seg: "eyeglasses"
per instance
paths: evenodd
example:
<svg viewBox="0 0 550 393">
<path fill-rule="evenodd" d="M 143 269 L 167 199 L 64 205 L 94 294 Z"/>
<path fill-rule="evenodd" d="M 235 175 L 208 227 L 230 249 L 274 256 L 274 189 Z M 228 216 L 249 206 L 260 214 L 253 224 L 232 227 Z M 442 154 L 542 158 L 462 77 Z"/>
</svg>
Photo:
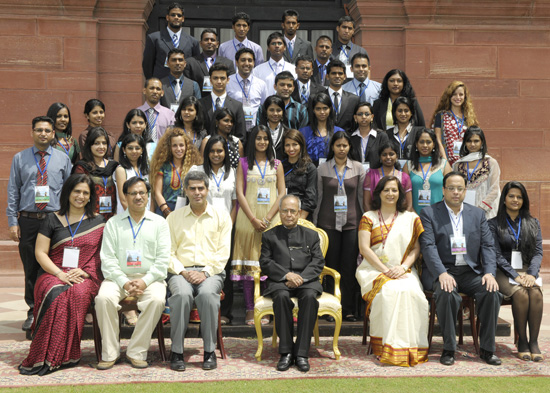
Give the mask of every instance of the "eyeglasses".
<svg viewBox="0 0 550 393">
<path fill-rule="evenodd" d="M 362 117 L 364 116 L 365 117 L 371 116 L 372 114 L 368 112 L 360 112 L 355 114 L 357 115 L 355 116 Z"/>
<path fill-rule="evenodd" d="M 298 211 L 293 209 L 282 209 L 281 212 L 282 214 L 287 215 L 289 214 L 294 216 L 295 215 L 299 212 Z"/>
<path fill-rule="evenodd" d="M 146 193 L 148 192 L 142 191 L 138 192 L 134 192 L 126 194 L 132 197 L 133 198 L 134 198 L 139 195 L 141 197 L 143 197 L 148 194 Z"/>
<path fill-rule="evenodd" d="M 33 131 L 38 134 L 43 133 L 49 134 L 53 132 L 53 130 L 51 129 L 40 128 L 37 128 L 33 129 Z"/>
<path fill-rule="evenodd" d="M 466 189 L 463 187 L 454 187 L 450 186 L 452 187 L 446 187 L 444 188 L 451 192 L 457 192 L 461 193 Z"/>
</svg>

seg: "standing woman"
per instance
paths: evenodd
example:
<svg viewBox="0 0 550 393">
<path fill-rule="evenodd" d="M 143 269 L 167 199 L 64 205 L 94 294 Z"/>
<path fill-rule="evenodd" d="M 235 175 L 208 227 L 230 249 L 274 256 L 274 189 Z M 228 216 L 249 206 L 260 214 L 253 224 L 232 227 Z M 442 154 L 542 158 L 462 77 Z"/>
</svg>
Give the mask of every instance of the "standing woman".
<svg viewBox="0 0 550 393">
<path fill-rule="evenodd" d="M 113 157 L 115 161 L 119 161 L 121 144 L 123 140 L 127 135 L 132 134 L 138 135 L 142 137 L 146 145 L 146 152 L 150 162 L 157 144 L 153 140 L 152 136 L 146 115 L 141 109 L 133 109 L 128 112 L 123 123 L 123 130 L 117 141 L 114 151 Z"/>
<path fill-rule="evenodd" d="M 342 284 L 342 313 L 345 321 L 356 322 L 355 312 L 356 308 L 354 298 L 358 285 L 354 275 L 357 267 L 358 247 L 358 227 L 362 214 L 362 188 L 365 175 L 365 171 L 361 163 L 357 161 L 351 148 L 350 138 L 345 131 L 339 131 L 334 134 L 330 141 L 329 150 L 327 161 L 318 167 L 318 203 L 315 215 L 317 226 L 326 231 L 329 238 L 329 246 L 325 260 L 327 266 L 337 270 L 341 274 Z M 332 280 L 327 285 L 328 292 L 332 292 Z"/>
<path fill-rule="evenodd" d="M 377 169 L 370 169 L 366 174 L 363 186 L 363 207 L 365 212 L 371 210 L 371 204 L 374 190 L 381 179 L 385 176 L 394 176 L 399 180 L 403 188 L 406 206 L 406 210 L 411 211 L 413 210 L 412 201 L 412 186 L 410 178 L 408 174 L 401 171 L 401 167 L 397 159 L 397 153 L 395 145 L 388 142 L 379 147 L 379 158 L 382 163 L 381 167 Z"/>
<path fill-rule="evenodd" d="M 466 86 L 461 81 L 453 81 L 444 91 L 439 103 L 434 112 L 431 123 L 438 139 L 438 144 L 442 157 L 446 157 L 452 166 L 459 158 L 465 129 L 478 124 L 470 94 Z"/>
<path fill-rule="evenodd" d="M 327 93 L 319 93 L 312 98 L 311 108 L 313 108 L 313 116 L 309 116 L 310 121 L 310 125 L 299 130 L 304 136 L 308 154 L 316 167 L 327 160 L 328 148 L 329 142 L 334 134 L 339 131 L 344 131 L 342 128 L 335 126 L 335 117 L 333 104 Z"/>
<path fill-rule="evenodd" d="M 73 164 L 75 164 L 80 154 L 80 147 L 77 141 L 72 137 L 72 123 L 69 109 L 64 103 L 56 102 L 50 106 L 47 112 L 47 116 L 51 118 L 54 122 L 55 138 L 55 148 L 64 152 L 67 154 Z"/>
<path fill-rule="evenodd" d="M 412 198 L 414 211 L 418 214 L 426 206 L 434 204 L 443 200 L 443 177 L 452 170 L 447 160 L 441 157 L 435 134 L 433 130 L 426 128 L 416 133 L 414 140 L 414 148 L 411 153 L 410 161 L 405 165 L 404 172 L 409 175 L 412 185 Z"/>
<path fill-rule="evenodd" d="M 192 166 L 200 163 L 199 153 L 188 137 L 183 129 L 176 127 L 169 127 L 158 142 L 150 167 L 152 191 L 156 205 L 155 213 L 167 217 L 176 207 L 185 206 L 185 196 L 183 192 L 183 180 Z"/>
<path fill-rule="evenodd" d="M 214 135 L 219 135 L 223 137 L 226 142 L 228 148 L 230 164 L 232 168 L 237 169 L 240 157 L 244 155 L 243 145 L 240 139 L 234 135 L 235 126 L 234 115 L 230 109 L 226 108 L 219 108 L 214 112 L 215 126 L 215 131 Z M 200 151 L 203 155 L 207 141 L 211 136 L 207 136 L 203 139 Z"/>
<path fill-rule="evenodd" d="M 285 103 L 281 98 L 275 95 L 271 95 L 265 100 L 259 121 L 259 123 L 269 128 L 273 142 L 273 146 L 275 150 L 276 158 L 280 160 L 283 158 L 283 135 L 288 128 L 283 123 L 285 115 Z"/>
<path fill-rule="evenodd" d="M 103 217 L 95 213 L 95 194 L 94 185 L 89 176 L 82 174 L 72 174 L 64 184 L 60 196 L 60 210 L 55 213 L 49 213 L 40 228 L 36 243 L 36 258 L 41 267 L 41 272 L 35 284 L 35 317 L 29 354 L 19 367 L 20 373 L 26 375 L 44 375 L 61 367 L 76 365 L 81 357 L 81 339 L 86 313 L 96 294 L 102 281 L 100 251 L 105 222 Z M 74 247 L 78 248 L 77 254 L 73 248 L 69 256 L 65 257 L 65 251 Z"/>
<path fill-rule="evenodd" d="M 77 162 L 73 168 L 73 173 L 83 173 L 89 175 L 95 185 L 95 191 L 96 199 L 95 204 L 97 213 L 102 214 L 106 221 L 116 213 L 114 209 L 117 204 L 117 192 L 116 185 L 114 181 L 114 173 L 118 165 L 116 161 L 107 158 L 108 144 L 108 133 L 101 127 L 94 127 L 89 132 L 82 150 L 83 159 Z"/>
<path fill-rule="evenodd" d="M 207 135 L 206 130 L 204 130 L 203 109 L 199 101 L 195 96 L 190 96 L 183 99 L 180 104 L 176 113 L 175 120 L 175 126 L 182 128 L 189 139 L 190 139 L 198 151 L 201 147 L 202 141 Z M 203 160 L 200 156 L 199 159 Z"/>
<path fill-rule="evenodd" d="M 398 158 L 402 167 L 403 167 L 408 159 L 410 159 L 410 154 L 414 147 L 414 137 L 416 133 L 424 128 L 423 126 L 415 126 L 415 106 L 413 105 L 413 101 L 405 97 L 398 97 L 395 101 L 392 107 L 392 114 L 394 121 L 394 126 L 386 130 L 387 135 L 390 141 L 398 153 Z"/>
<path fill-rule="evenodd" d="M 453 164 L 453 169 L 464 175 L 467 180 L 467 188 L 465 202 L 478 207 L 484 210 L 487 219 L 494 218 L 497 214 L 497 203 L 500 197 L 500 170 L 498 162 L 487 154 L 487 146 L 485 137 L 482 129 L 476 126 L 472 126 L 466 130 L 463 143 L 460 150 L 460 159 Z"/>
<path fill-rule="evenodd" d="M 381 164 L 378 151 L 381 145 L 388 142 L 388 135 L 383 131 L 376 129 L 373 121 L 374 117 L 372 106 L 369 102 L 360 102 L 356 107 L 354 113 L 354 124 L 352 129 L 356 130 L 351 136 L 351 141 L 352 147 L 355 151 L 355 155 L 360 158 L 360 162 L 364 164 L 365 170 L 372 168 L 379 168 Z"/>
<path fill-rule="evenodd" d="M 235 230 L 235 244 L 233 254 L 231 277 L 233 281 L 243 281 L 243 292 L 246 312 L 245 321 L 247 325 L 254 326 L 254 305 L 253 292 L 254 286 L 253 275 L 254 271 L 260 271 L 259 260 L 262 233 L 269 228 L 270 224 L 277 216 L 280 198 L 285 195 L 285 188 L 283 167 L 279 160 L 275 159 L 272 144 L 271 134 L 266 126 L 260 125 L 253 128 L 249 135 L 246 157 L 241 158 L 237 172 L 236 191 L 239 204 Z M 270 321 L 264 318 L 261 324 L 266 324 Z"/>
<path fill-rule="evenodd" d="M 382 83 L 382 89 L 379 98 L 374 102 L 373 107 L 375 117 L 374 122 L 380 129 L 385 130 L 394 126 L 393 113 L 393 107 L 395 100 L 399 97 L 406 97 L 413 103 L 414 109 L 414 124 L 418 126 L 425 126 L 425 120 L 421 109 L 415 97 L 415 93 L 405 72 L 398 69 L 393 69 L 386 74 Z"/>
<path fill-rule="evenodd" d="M 298 196 L 301 202 L 301 218 L 312 220 L 312 216 L 317 206 L 317 169 L 308 156 L 303 135 L 298 130 L 288 129 L 283 136 L 284 155 L 283 153 L 283 166 L 285 179 L 286 193 Z"/>
<path fill-rule="evenodd" d="M 86 118 L 88 123 L 88 127 L 81 133 L 78 140 L 79 146 L 83 147 L 85 143 L 87 137 L 91 129 L 95 127 L 102 127 L 104 122 L 105 114 L 105 106 L 103 102 L 97 99 L 90 99 L 85 103 L 84 110 L 84 114 Z M 114 136 L 107 132 L 109 140 L 108 148 L 107 157 L 112 157 L 113 155 L 115 143 L 116 140 Z"/>
<path fill-rule="evenodd" d="M 507 183 L 503 188 L 499 203 L 497 216 L 489 221 L 489 225 L 495 240 L 495 248 L 498 266 L 496 279 L 499 286 L 499 291 L 507 298 L 512 298 L 512 309 L 514 320 L 514 328 L 518 336 L 517 348 L 519 358 L 527 361 L 532 360 L 536 362 L 544 361 L 538 343 L 538 339 L 543 312 L 543 304 L 542 283 L 539 274 L 543 256 L 542 236 L 539 221 L 531 216 L 528 195 L 524 186 L 520 182 L 513 181 Z M 527 336 L 527 326 L 529 326 L 529 340 Z"/>
</svg>

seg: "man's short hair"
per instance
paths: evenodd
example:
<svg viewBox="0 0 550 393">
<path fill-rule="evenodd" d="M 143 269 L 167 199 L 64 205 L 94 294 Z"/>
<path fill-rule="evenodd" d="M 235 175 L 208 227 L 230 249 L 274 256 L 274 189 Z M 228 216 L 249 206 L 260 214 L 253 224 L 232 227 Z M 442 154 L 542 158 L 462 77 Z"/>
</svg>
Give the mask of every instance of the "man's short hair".
<svg viewBox="0 0 550 393">
<path fill-rule="evenodd" d="M 174 2 L 170 4 L 167 9 L 167 15 L 169 14 L 171 10 L 175 9 L 179 9 L 182 11 L 182 15 L 184 15 L 184 9 L 182 4 L 177 2 Z"/>
<path fill-rule="evenodd" d="M 283 201 L 284 201 L 289 198 L 293 198 L 297 200 L 298 202 L 298 207 L 300 211 L 301 209 L 301 202 L 300 198 L 296 195 L 292 194 L 286 194 L 280 199 L 279 208 L 280 210 L 282 207 Z"/>
<path fill-rule="evenodd" d="M 150 77 L 152 78 L 146 79 L 144 86 L 144 88 L 147 88 L 150 82 L 154 80 L 161 82 L 159 78 L 155 77 Z"/>
<path fill-rule="evenodd" d="M 283 71 L 276 75 L 275 80 L 275 86 L 280 80 L 284 80 L 289 79 L 294 80 L 294 77 L 290 71 Z"/>
<path fill-rule="evenodd" d="M 224 71 L 226 74 L 226 76 L 229 76 L 229 69 L 225 64 L 221 63 L 215 63 L 210 67 L 209 71 L 209 75 L 212 76 L 213 72 L 218 71 Z"/>
<path fill-rule="evenodd" d="M 282 17 L 282 22 L 284 23 L 286 19 L 286 17 L 296 17 L 298 22 L 299 22 L 299 14 L 296 10 L 292 9 L 288 9 L 284 11 Z"/>
<path fill-rule="evenodd" d="M 316 46 L 318 45 L 320 41 L 325 40 L 330 42 L 332 47 L 333 40 L 332 42 L 332 40 L 329 36 L 325 35 L 321 35 L 316 41 Z"/>
<path fill-rule="evenodd" d="M 185 55 L 184 51 L 178 48 L 174 48 L 170 50 L 167 55 L 167 59 L 170 60 L 170 57 L 175 54 L 182 54 L 184 57 L 185 59 Z"/>
<path fill-rule="evenodd" d="M 354 28 L 355 28 L 355 23 L 353 19 L 350 16 L 346 15 L 347 16 L 343 16 L 338 20 L 337 25 L 338 27 L 342 25 L 342 24 L 346 22 L 350 22 L 352 23 Z"/>
<path fill-rule="evenodd" d="M 286 47 L 286 43 L 285 43 L 283 34 L 277 31 L 270 34 L 267 39 L 267 45 L 269 46 L 272 41 L 277 38 L 282 40 L 284 46 L 285 45 Z"/>
<path fill-rule="evenodd" d="M 329 64 L 326 66 L 327 72 L 327 74 L 331 74 L 330 73 L 333 68 L 341 68 L 345 71 L 344 72 L 346 71 L 346 67 L 344 63 L 338 59 L 333 59 L 335 60 L 331 60 Z"/>
<path fill-rule="evenodd" d="M 297 59 L 296 60 L 296 67 L 298 67 L 299 62 L 303 61 L 304 62 L 310 62 L 313 67 L 314 61 L 313 57 L 312 57 L 308 55 L 299 55 Z"/>
<path fill-rule="evenodd" d="M 365 53 L 361 53 L 359 52 L 352 56 L 350 65 L 351 64 L 353 67 L 355 59 L 362 59 L 362 58 L 367 60 L 369 67 L 370 65 L 370 60 L 369 56 Z"/>
<path fill-rule="evenodd" d="M 46 116 L 38 116 L 32 119 L 32 128 L 34 129 L 36 124 L 39 122 L 45 122 L 49 123 L 52 127 L 52 130 L 54 126 L 54 122 L 50 117 Z"/>
<path fill-rule="evenodd" d="M 148 193 L 150 192 L 151 188 L 150 184 L 144 179 L 140 177 L 136 176 L 134 176 L 127 180 L 123 185 L 123 192 L 126 196 L 128 194 L 128 190 L 132 187 L 139 182 L 143 182 L 145 184 L 147 192 Z"/>
<path fill-rule="evenodd" d="M 209 28 L 205 28 L 202 32 L 200 38 L 202 41 L 204 34 L 208 33 L 213 34 L 216 36 L 216 40 L 218 39 L 218 35 L 215 29 Z"/>
<path fill-rule="evenodd" d="M 253 56 L 253 60 L 255 63 L 255 55 L 253 50 L 249 48 L 245 47 L 243 47 L 236 52 L 235 56 L 235 60 L 238 61 L 242 54 L 245 53 L 249 53 Z"/>
<path fill-rule="evenodd" d="M 191 181 L 202 181 L 207 189 L 209 188 L 209 181 L 208 177 L 205 173 L 201 171 L 194 170 L 189 172 L 188 173 L 184 179 L 184 189 L 188 188 L 190 180 Z"/>
<path fill-rule="evenodd" d="M 234 26 L 239 20 L 243 20 L 244 21 L 250 26 L 251 22 L 250 16 L 247 13 L 243 12 L 239 12 L 234 15 L 232 19 L 232 25 Z"/>
<path fill-rule="evenodd" d="M 445 189 L 447 179 L 452 176 L 457 176 L 461 177 L 464 181 L 465 186 L 467 184 L 467 180 L 465 175 L 457 171 L 451 171 L 444 176 L 443 181 L 443 186 Z"/>
</svg>

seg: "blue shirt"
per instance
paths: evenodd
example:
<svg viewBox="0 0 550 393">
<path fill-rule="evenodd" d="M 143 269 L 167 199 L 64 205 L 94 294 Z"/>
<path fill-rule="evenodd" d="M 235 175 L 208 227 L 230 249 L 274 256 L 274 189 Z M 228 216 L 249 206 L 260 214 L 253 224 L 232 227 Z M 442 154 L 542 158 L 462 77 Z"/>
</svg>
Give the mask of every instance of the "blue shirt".
<svg viewBox="0 0 550 393">
<path fill-rule="evenodd" d="M 308 154 L 315 166 L 319 166 L 319 158 L 326 158 L 328 151 L 328 146 L 330 139 L 328 135 L 325 137 L 318 136 L 317 132 L 313 130 L 311 126 L 308 126 L 299 130 L 303 135 L 306 141 L 306 147 Z M 336 126 L 335 125 L 333 133 L 340 131 L 345 131 L 341 128 Z"/>
<path fill-rule="evenodd" d="M 368 77 L 364 82 L 354 79 L 344 84 L 342 87 L 343 90 L 351 93 L 359 97 L 361 102 L 369 102 L 372 106 L 375 100 L 379 98 L 379 96 L 381 89 L 381 83 L 371 80 Z M 362 83 L 366 86 L 362 88 L 362 89 L 358 86 Z"/>
<path fill-rule="evenodd" d="M 233 39 L 225 42 L 221 44 L 218 51 L 218 55 L 229 59 L 234 62 L 236 68 L 236 63 L 235 56 L 236 52 L 240 49 L 239 44 L 250 49 L 254 52 L 255 58 L 255 67 L 265 62 L 261 46 L 251 41 L 246 38 L 241 42 L 234 38 Z"/>
<path fill-rule="evenodd" d="M 8 205 L 6 211 L 9 227 L 18 225 L 18 212 L 22 211 L 31 212 L 52 212 L 60 210 L 60 193 L 63 184 L 71 174 L 71 163 L 67 154 L 49 146 L 46 150 L 45 160 L 48 164 L 47 169 L 47 183 L 50 189 L 50 200 L 42 211 L 36 207 L 35 198 L 35 188 L 37 181 L 38 165 L 35 163 L 40 162 L 40 156 L 36 147 L 26 149 L 16 154 L 12 161 L 8 186 Z"/>
<path fill-rule="evenodd" d="M 250 75 L 248 79 L 250 82 L 249 87 L 246 92 L 248 99 L 249 106 L 253 109 L 254 117 L 252 124 L 256 124 L 256 116 L 258 109 L 264 102 L 267 97 L 267 88 L 265 82 L 258 78 Z M 236 100 L 242 103 L 245 108 L 245 98 L 243 94 L 243 78 L 237 73 L 229 77 L 229 81 L 226 88 L 227 95 L 235 100 Z"/>
</svg>

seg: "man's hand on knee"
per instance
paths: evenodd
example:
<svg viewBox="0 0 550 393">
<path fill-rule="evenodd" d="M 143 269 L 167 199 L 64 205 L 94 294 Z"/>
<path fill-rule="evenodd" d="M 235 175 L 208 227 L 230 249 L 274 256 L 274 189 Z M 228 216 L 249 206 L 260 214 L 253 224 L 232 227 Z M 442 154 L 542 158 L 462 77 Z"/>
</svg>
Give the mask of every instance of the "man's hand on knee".
<svg viewBox="0 0 550 393">
<path fill-rule="evenodd" d="M 456 282 L 452 276 L 446 272 L 441 274 L 440 273 L 439 280 L 441 287 L 441 289 L 446 292 L 452 292 L 453 290 L 456 286 Z"/>
<path fill-rule="evenodd" d="M 493 292 L 498 291 L 499 287 L 494 276 L 492 274 L 488 273 L 482 277 L 482 284 L 485 285 L 488 292 Z"/>
</svg>

